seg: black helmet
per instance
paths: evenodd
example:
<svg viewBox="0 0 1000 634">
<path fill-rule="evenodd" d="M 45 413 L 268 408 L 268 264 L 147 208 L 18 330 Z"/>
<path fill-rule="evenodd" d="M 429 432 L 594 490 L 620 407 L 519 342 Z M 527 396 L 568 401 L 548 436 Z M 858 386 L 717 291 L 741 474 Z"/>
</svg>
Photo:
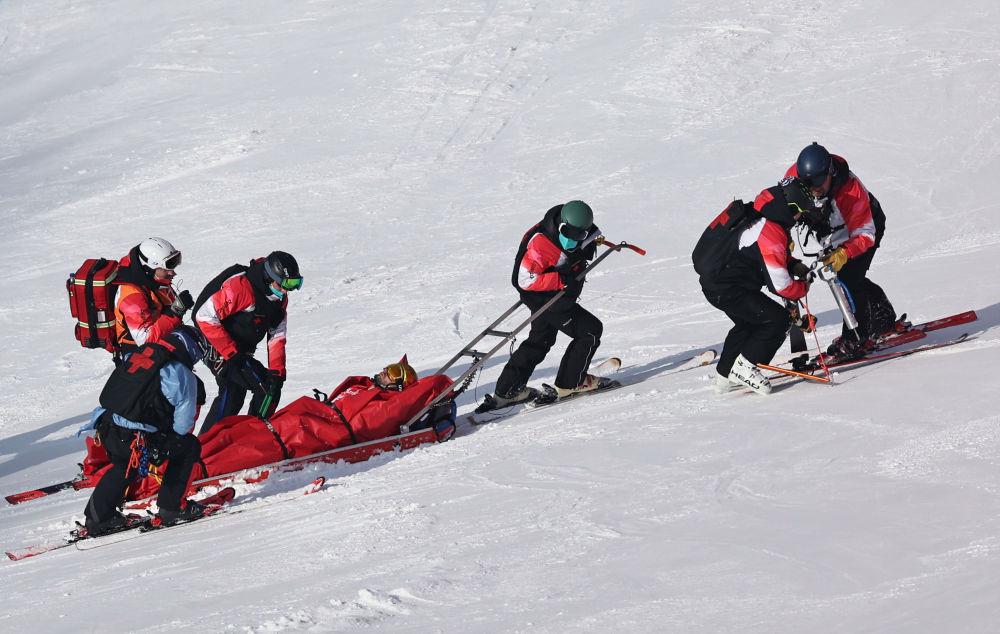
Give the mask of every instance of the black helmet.
<svg viewBox="0 0 1000 634">
<path fill-rule="evenodd" d="M 791 213 L 795 216 L 812 211 L 815 207 L 814 200 L 808 188 L 801 179 L 794 177 L 789 177 L 784 179 L 779 183 L 787 203 L 789 205 Z"/>
<path fill-rule="evenodd" d="M 190 369 L 199 361 L 203 359 L 207 350 L 207 344 L 199 331 L 188 325 L 180 325 L 164 337 L 162 341 L 167 347 L 172 348 L 171 354 L 180 362 Z"/>
<path fill-rule="evenodd" d="M 298 265 L 294 257 L 286 252 L 278 251 L 273 251 L 266 259 L 263 267 L 266 274 L 270 279 L 278 283 L 284 290 L 295 290 L 301 288 L 303 281 Z"/>
<path fill-rule="evenodd" d="M 797 176 L 811 187 L 818 187 L 822 186 L 827 177 L 831 173 L 832 165 L 832 157 L 825 147 L 815 142 L 801 150 L 796 163 Z"/>
</svg>

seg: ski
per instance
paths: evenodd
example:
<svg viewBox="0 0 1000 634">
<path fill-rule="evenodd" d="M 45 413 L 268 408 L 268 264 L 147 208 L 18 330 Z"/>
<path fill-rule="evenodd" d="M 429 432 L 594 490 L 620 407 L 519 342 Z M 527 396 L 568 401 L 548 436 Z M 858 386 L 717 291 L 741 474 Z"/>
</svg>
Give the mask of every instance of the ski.
<svg viewBox="0 0 1000 634">
<path fill-rule="evenodd" d="M 963 343 L 973 338 L 966 332 L 956 338 L 940 342 L 926 344 L 905 350 L 901 350 L 872 354 L 856 359 L 840 361 L 826 364 L 828 369 L 851 369 L 911 355 L 926 351 L 944 348 Z M 771 381 L 782 379 L 800 379 L 827 382 L 825 378 L 806 372 L 797 372 L 788 370 L 784 368 L 769 366 L 765 368 L 778 373 L 767 377 Z M 813 371 L 818 370 L 818 366 Z"/>
<path fill-rule="evenodd" d="M 161 530 L 201 520 L 203 518 L 208 517 L 216 513 L 235 498 L 236 492 L 233 487 L 225 487 L 213 495 L 198 501 L 198 503 L 204 506 L 203 514 L 195 518 L 188 520 L 182 520 L 170 525 L 164 525 L 158 515 L 154 516 L 149 522 L 139 528 L 140 533 L 147 532 L 153 530 Z"/>
<path fill-rule="evenodd" d="M 827 364 L 827 368 L 852 368 L 887 360 L 903 357 L 930 350 L 933 350 L 960 344 L 973 338 L 968 333 L 964 333 L 955 338 L 941 342 L 925 344 L 909 349 L 872 354 L 856 359 Z"/>
<path fill-rule="evenodd" d="M 74 545 L 80 550 L 87 550 L 132 538 L 136 530 L 141 531 L 153 522 L 154 517 L 129 514 L 132 523 L 115 530 L 95 536 L 88 536 L 85 528 L 81 525 L 61 540 L 46 544 L 31 546 L 16 550 L 9 551 L 5 553 L 9 559 L 17 561 Z M 235 493 L 234 489 L 229 487 L 199 502 L 210 504 L 216 504 L 221 507 L 219 501 L 229 496 L 230 501 Z"/>
<path fill-rule="evenodd" d="M 474 414 L 487 414 L 496 411 L 503 410 L 506 412 L 515 407 L 524 405 L 528 405 L 537 399 L 542 395 L 542 391 L 535 388 L 529 388 L 526 397 L 520 400 L 499 405 L 494 396 L 486 395 L 483 402 L 475 409 Z M 618 357 L 613 357 L 596 364 L 590 366 L 588 373 L 596 376 L 601 377 L 616 371 L 621 368 L 621 361 Z"/>
<path fill-rule="evenodd" d="M 839 367 L 872 358 L 889 349 L 918 341 L 927 337 L 927 333 L 976 321 L 978 316 L 974 309 L 953 315 L 910 326 L 905 329 L 887 336 L 877 341 L 873 348 L 860 357 L 840 360 L 834 357 L 824 356 L 827 368 Z M 814 357 L 797 367 L 793 364 L 793 369 L 802 372 L 813 372 L 821 367 L 818 357 Z M 789 362 L 775 366 L 780 368 Z"/>
<path fill-rule="evenodd" d="M 975 310 L 970 310 L 964 312 L 911 326 L 909 330 L 919 330 L 924 332 L 928 332 L 973 322 L 979 318 Z"/>
<path fill-rule="evenodd" d="M 9 504 L 14 505 L 33 500 L 60 492 L 69 489 L 77 490 L 93 487 L 96 483 L 90 478 L 77 477 L 73 479 L 41 487 L 31 490 L 5 496 L 5 499 Z"/>
<path fill-rule="evenodd" d="M 141 527 L 138 531 L 119 536 L 117 540 L 109 540 L 89 546 L 85 543 L 77 545 L 78 550 L 88 550 L 137 538 L 147 533 L 161 531 L 185 525 L 239 514 L 245 511 L 258 508 L 258 505 L 230 507 L 228 503 L 235 497 L 235 492 L 230 486 L 216 494 L 200 501 L 208 507 L 203 515 L 197 519 L 180 522 L 167 526 L 157 525 L 154 520 Z M 265 504 L 270 505 L 297 498 L 303 495 L 310 495 L 323 489 L 326 483 L 326 477 L 320 476 L 307 485 L 291 495 Z"/>
<path fill-rule="evenodd" d="M 564 398 L 545 403 L 525 402 L 486 412 L 472 413 L 462 417 L 470 424 L 474 426 L 484 425 L 508 418 L 524 411 L 534 411 L 554 406 L 586 396 L 603 393 L 631 385 L 635 382 L 622 382 L 614 380 L 605 386 L 584 392 L 576 393 Z M 671 370 L 669 374 L 677 373 L 710 364 L 715 361 L 717 354 L 714 350 L 707 350 L 686 360 L 675 369 Z M 622 362 L 617 358 L 612 358 L 600 364 L 593 366 L 590 373 L 602 376 L 594 371 L 611 362 L 618 361 L 617 370 Z M 610 365 L 605 367 L 603 374 L 608 374 L 607 367 L 615 367 Z"/>
<path fill-rule="evenodd" d="M 47 544 L 36 545 L 5 552 L 6 556 L 13 561 L 17 561 L 74 545 L 82 541 L 97 541 L 137 529 L 147 523 L 152 518 L 131 514 L 127 516 L 133 523 L 94 537 L 87 535 L 84 527 L 78 523 L 78 527 L 67 536 L 60 540 Z"/>
</svg>

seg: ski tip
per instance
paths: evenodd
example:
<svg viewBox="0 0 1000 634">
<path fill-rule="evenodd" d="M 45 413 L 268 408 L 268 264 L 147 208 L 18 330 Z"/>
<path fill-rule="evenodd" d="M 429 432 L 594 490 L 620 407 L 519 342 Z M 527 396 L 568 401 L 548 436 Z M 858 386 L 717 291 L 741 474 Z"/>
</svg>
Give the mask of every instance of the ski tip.
<svg viewBox="0 0 1000 634">
<path fill-rule="evenodd" d="M 304 489 L 303 494 L 308 495 L 315 493 L 321 490 L 324 486 L 326 482 L 326 476 L 321 476 L 317 478 Z"/>
<path fill-rule="evenodd" d="M 29 501 L 44 496 L 45 494 L 39 491 L 31 491 L 5 496 L 5 499 L 9 504 L 14 505 Z"/>
</svg>

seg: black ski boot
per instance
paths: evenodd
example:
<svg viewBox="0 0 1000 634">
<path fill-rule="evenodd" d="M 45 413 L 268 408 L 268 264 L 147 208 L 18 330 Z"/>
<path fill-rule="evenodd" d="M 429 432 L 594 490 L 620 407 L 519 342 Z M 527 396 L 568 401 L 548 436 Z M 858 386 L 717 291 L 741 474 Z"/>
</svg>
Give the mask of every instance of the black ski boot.
<svg viewBox="0 0 1000 634">
<path fill-rule="evenodd" d="M 175 524 L 192 521 L 196 520 L 204 516 L 206 506 L 188 499 L 185 508 L 178 510 L 164 509 L 160 509 L 157 517 L 159 526 L 171 526 Z"/>
<path fill-rule="evenodd" d="M 482 404 L 476 408 L 475 413 L 483 413 L 531 401 L 535 399 L 539 394 L 537 389 L 525 386 L 522 386 L 513 388 L 503 395 L 486 395 Z"/>
<path fill-rule="evenodd" d="M 127 516 L 116 511 L 113 516 L 105 520 L 97 522 L 88 518 L 83 527 L 83 531 L 77 533 L 81 537 L 97 537 L 127 530 L 142 522 L 138 516 Z"/>
</svg>

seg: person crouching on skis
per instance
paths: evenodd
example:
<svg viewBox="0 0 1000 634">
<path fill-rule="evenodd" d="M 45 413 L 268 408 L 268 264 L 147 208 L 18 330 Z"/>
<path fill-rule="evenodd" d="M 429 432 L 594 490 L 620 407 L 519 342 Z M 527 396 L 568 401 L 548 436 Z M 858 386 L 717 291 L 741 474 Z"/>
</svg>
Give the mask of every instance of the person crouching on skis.
<svg viewBox="0 0 1000 634">
<path fill-rule="evenodd" d="M 747 386 L 761 394 L 769 394 L 772 386 L 756 366 L 760 363 L 769 363 L 783 342 L 792 318 L 788 310 L 759 290 L 766 285 L 771 292 L 785 299 L 795 301 L 805 296 L 809 287 L 808 268 L 790 255 L 790 230 L 805 212 L 814 206 L 805 185 L 796 178 L 787 178 L 777 185 L 763 190 L 750 205 L 735 201 L 712 222 L 702 235 L 693 255 L 703 292 L 709 303 L 725 313 L 735 323 L 726 338 L 717 366 L 714 388 L 721 393 L 739 386 Z"/>
<path fill-rule="evenodd" d="M 868 272 L 885 232 L 886 218 L 879 202 L 865 187 L 852 171 L 844 158 L 830 153 L 825 147 L 814 142 L 801 151 L 795 164 L 788 168 L 786 175 L 798 177 L 808 185 L 812 195 L 820 204 L 819 211 L 807 218 L 810 228 L 822 239 L 827 239 L 832 249 L 823 259 L 837 274 L 838 280 L 846 286 L 853 300 L 858 327 L 856 333 L 851 333 L 845 323 L 841 335 L 828 347 L 827 354 L 834 357 L 851 358 L 860 356 L 873 347 L 879 338 L 896 332 L 903 324 L 897 324 L 896 311 L 883 289 L 868 277 Z"/>
<path fill-rule="evenodd" d="M 169 458 L 158 496 L 159 518 L 164 526 L 201 517 L 204 507 L 190 500 L 181 506 L 191 471 L 201 454 L 201 446 L 193 431 L 199 408 L 200 381 L 192 371 L 193 365 L 204 357 L 206 347 L 197 331 L 189 326 L 180 326 L 157 342 L 143 344 L 117 367 L 106 383 L 100 397 L 100 406 L 94 410 L 90 426 L 95 426 L 112 464 L 97 484 L 85 508 L 87 536 L 96 536 L 125 528 L 131 521 L 117 510 L 124 502 L 128 484 L 147 475 L 149 465 L 160 465 Z"/>
<path fill-rule="evenodd" d="M 534 313 L 559 292 L 566 291 L 556 302 L 531 323 L 528 338 L 514 351 L 498 379 L 494 395 L 487 395 L 484 405 L 489 410 L 531 400 L 539 395 L 538 391 L 526 385 L 534 369 L 545 358 L 561 331 L 572 339 L 561 361 L 555 381 L 556 397 L 562 398 L 576 392 L 588 391 L 600 387 L 601 379 L 586 373 L 599 344 L 604 326 L 600 320 L 577 303 L 584 281 L 575 279 L 595 256 L 600 230 L 593 222 L 593 210 L 583 201 L 575 200 L 550 208 L 541 221 L 527 231 L 521 242 L 516 256 L 511 280 L 525 305 Z"/>
</svg>

